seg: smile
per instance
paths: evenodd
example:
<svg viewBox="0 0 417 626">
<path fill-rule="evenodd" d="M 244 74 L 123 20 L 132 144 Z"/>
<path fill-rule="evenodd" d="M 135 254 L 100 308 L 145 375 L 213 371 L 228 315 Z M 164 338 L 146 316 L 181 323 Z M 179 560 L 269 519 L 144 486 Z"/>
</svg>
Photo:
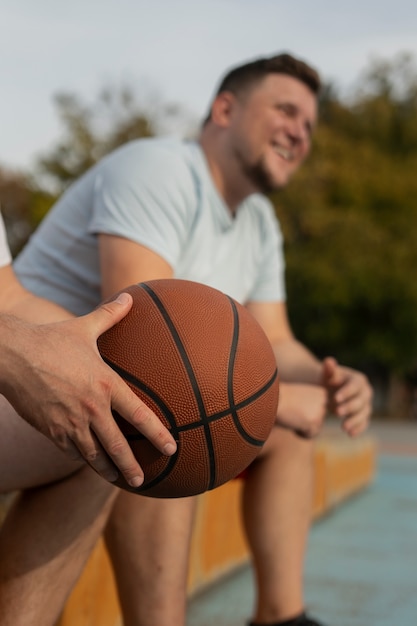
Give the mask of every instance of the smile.
<svg viewBox="0 0 417 626">
<path fill-rule="evenodd" d="M 287 161 L 293 161 L 295 157 L 294 156 L 293 152 L 283 147 L 278 145 L 274 145 L 274 150 L 279 156 L 283 158 Z"/>
</svg>

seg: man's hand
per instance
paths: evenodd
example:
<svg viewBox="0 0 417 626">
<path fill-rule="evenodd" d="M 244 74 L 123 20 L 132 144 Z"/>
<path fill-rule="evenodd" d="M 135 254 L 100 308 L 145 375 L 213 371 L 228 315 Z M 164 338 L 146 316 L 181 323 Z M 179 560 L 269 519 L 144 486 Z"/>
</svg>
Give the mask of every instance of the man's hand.
<svg viewBox="0 0 417 626">
<path fill-rule="evenodd" d="M 372 388 L 366 376 L 360 372 L 348 367 L 342 366 L 332 357 L 327 357 L 323 362 L 323 377 L 322 381 L 324 386 L 328 392 L 329 410 L 341 419 L 343 430 L 349 435 L 353 437 L 359 435 L 368 428 L 372 411 L 372 403 L 373 393 Z"/>
<path fill-rule="evenodd" d="M 280 426 L 292 430 L 301 437 L 308 438 L 312 438 L 318 435 L 321 430 L 327 411 L 327 391 L 322 387 L 317 385 L 292 383 L 281 383 L 280 388 L 280 398 L 276 423 Z"/>
<path fill-rule="evenodd" d="M 128 443 L 116 423 L 111 412 L 112 407 L 146 437 L 164 454 L 171 455 L 176 451 L 175 441 L 156 415 L 134 394 L 124 382 L 100 357 L 96 343 L 99 336 L 123 318 L 132 307 L 132 297 L 122 293 L 116 300 L 105 304 L 86 316 L 52 324 L 31 325 L 12 317 L 2 318 L 2 339 L 7 338 L 2 355 L 7 361 L 7 374 L 0 379 L 0 390 L 23 418 L 74 459 L 83 459 L 103 477 L 111 482 L 115 481 L 119 470 L 131 486 L 138 487 L 143 481 L 143 472 Z"/>
</svg>

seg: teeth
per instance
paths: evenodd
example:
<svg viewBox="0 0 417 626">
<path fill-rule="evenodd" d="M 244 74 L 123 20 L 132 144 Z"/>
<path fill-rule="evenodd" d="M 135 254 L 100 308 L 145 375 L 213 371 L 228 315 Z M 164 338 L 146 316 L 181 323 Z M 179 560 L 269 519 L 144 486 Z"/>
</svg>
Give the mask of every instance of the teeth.
<svg viewBox="0 0 417 626">
<path fill-rule="evenodd" d="M 280 156 L 289 161 L 292 160 L 293 156 L 290 150 L 288 150 L 280 146 L 276 146 L 275 149 L 275 150 Z"/>
</svg>

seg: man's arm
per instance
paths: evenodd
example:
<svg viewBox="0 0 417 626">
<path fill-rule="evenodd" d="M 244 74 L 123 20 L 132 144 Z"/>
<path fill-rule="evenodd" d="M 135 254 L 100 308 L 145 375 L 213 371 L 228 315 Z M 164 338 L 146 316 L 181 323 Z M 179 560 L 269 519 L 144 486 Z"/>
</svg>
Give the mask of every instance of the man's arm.
<svg viewBox="0 0 417 626">
<path fill-rule="evenodd" d="M 103 305 L 89 315 L 74 319 L 60 307 L 34 296 L 22 288 L 10 267 L 0 269 L 2 292 L 0 307 L 8 313 L 0 315 L 0 390 L 23 418 L 48 437 L 61 449 L 75 458 L 83 458 L 102 476 L 111 481 L 117 477 L 117 471 L 121 471 L 130 484 L 137 486 L 143 481 L 143 472 L 111 414 L 111 408 L 116 410 L 140 431 L 163 453 L 172 454 L 176 448 L 175 441 L 156 416 L 103 361 L 99 355 L 96 343 L 98 336 L 123 318 L 131 308 L 132 300 L 127 294 L 119 300 Z M 37 326 L 40 321 L 55 322 Z"/>
<path fill-rule="evenodd" d="M 322 363 L 301 343 L 295 338 L 289 322 L 285 302 L 251 302 L 247 304 L 248 309 L 257 320 L 265 332 L 272 345 L 276 358 L 281 380 L 288 382 L 300 382 L 310 384 L 322 384 Z"/>
<path fill-rule="evenodd" d="M 126 285 L 158 278 L 170 278 L 174 275 L 171 266 L 163 259 L 148 248 L 120 237 L 102 234 L 99 238 L 103 295 L 104 299 L 109 294 L 123 289 Z M 280 389 L 280 402 L 277 420 L 278 425 L 298 431 L 306 436 L 313 436 L 317 434 L 321 427 L 326 408 L 327 394 L 323 388 L 309 384 L 302 384 L 298 385 L 281 382 Z M 301 345 L 286 335 L 290 333 L 289 326 L 284 334 L 284 317 L 278 327 L 281 333 L 277 344 L 284 343 L 284 337 L 302 353 L 303 357 L 294 355 L 295 350 L 287 350 L 294 360 L 293 375 L 287 370 L 284 374 L 279 364 L 280 377 L 281 381 L 296 381 L 296 363 L 304 363 L 306 370 L 306 382 L 318 382 L 321 374 L 321 364 Z M 261 311 L 268 316 L 269 308 L 261 307 Z M 287 366 L 289 362 L 285 356 L 281 362 Z M 285 315 L 285 310 L 280 310 L 281 315 Z M 282 359 L 277 357 L 278 364 Z"/>
<path fill-rule="evenodd" d="M 289 322 L 285 304 L 281 302 L 271 303 L 252 302 L 248 304 L 248 308 L 263 328 L 271 342 L 275 353 L 280 376 L 282 394 L 290 393 L 294 396 L 296 392 L 294 388 L 286 388 L 285 383 L 299 383 L 320 386 L 326 391 L 328 408 L 341 419 L 343 431 L 352 436 L 356 436 L 365 430 L 368 426 L 372 410 L 372 389 L 367 379 L 361 372 L 339 365 L 336 360 L 330 357 L 321 362 L 302 344 L 294 337 Z M 305 414 L 305 425 L 300 429 L 300 413 L 293 428 L 303 431 L 309 436 L 316 434 L 319 430 L 318 420 L 320 400 L 304 386 L 302 392 L 306 409 L 309 401 L 305 394 L 311 394 L 311 407 L 317 406 Z"/>
<path fill-rule="evenodd" d="M 162 257 L 149 248 L 122 237 L 112 235 L 102 234 L 99 237 L 99 250 L 102 281 L 102 295 L 104 299 L 132 284 L 157 279 L 173 278 L 173 269 Z"/>
</svg>

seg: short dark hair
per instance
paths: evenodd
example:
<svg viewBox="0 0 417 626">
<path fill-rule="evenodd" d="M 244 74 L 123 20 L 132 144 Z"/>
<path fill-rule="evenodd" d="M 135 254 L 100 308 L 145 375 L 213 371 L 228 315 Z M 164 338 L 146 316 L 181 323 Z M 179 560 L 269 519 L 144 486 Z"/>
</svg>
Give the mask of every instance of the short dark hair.
<svg viewBox="0 0 417 626">
<path fill-rule="evenodd" d="M 291 76 L 302 82 L 311 90 L 314 95 L 318 96 L 321 88 L 321 81 L 318 72 L 312 67 L 300 59 L 298 59 L 286 52 L 269 57 L 263 57 L 232 68 L 222 79 L 215 93 L 215 97 L 225 91 L 229 91 L 236 96 L 247 90 L 270 74 L 283 74 Z M 205 123 L 211 118 L 211 111 L 203 122 Z"/>
<path fill-rule="evenodd" d="M 316 95 L 318 95 L 321 87 L 321 82 L 318 72 L 305 62 L 296 58 L 288 53 L 283 53 L 266 58 L 259 58 L 239 66 L 232 68 L 223 78 L 217 90 L 216 95 L 224 91 L 230 91 L 236 95 L 272 73 L 285 74 L 296 78 L 305 84 Z"/>
</svg>

